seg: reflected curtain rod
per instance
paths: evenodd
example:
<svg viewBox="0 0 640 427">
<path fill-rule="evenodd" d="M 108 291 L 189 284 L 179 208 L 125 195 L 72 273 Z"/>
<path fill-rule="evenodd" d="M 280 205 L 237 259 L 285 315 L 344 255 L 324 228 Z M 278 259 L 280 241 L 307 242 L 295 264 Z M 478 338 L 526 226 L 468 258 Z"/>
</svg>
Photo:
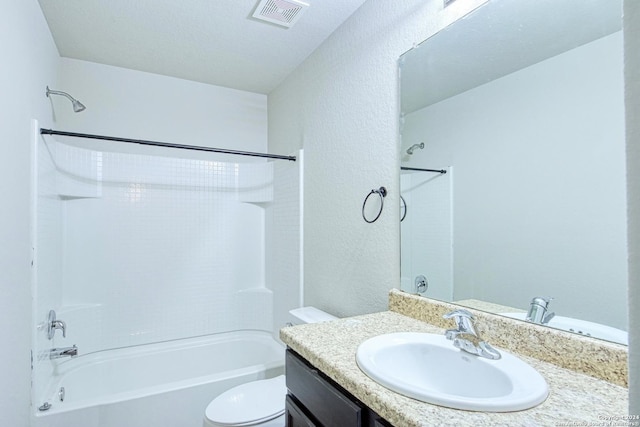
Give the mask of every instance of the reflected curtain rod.
<svg viewBox="0 0 640 427">
<path fill-rule="evenodd" d="M 277 159 L 296 161 L 296 156 L 289 156 L 243 151 L 204 147 L 147 140 L 135 139 L 116 137 L 61 131 L 41 128 L 39 132 L 43 135 L 56 135 L 83 138 L 103 140 L 136 144 L 172 148 L 228 154 Z"/>
<path fill-rule="evenodd" d="M 446 170 L 442 169 L 438 170 L 432 169 L 412 168 L 408 167 L 403 167 L 399 168 L 402 170 L 419 171 L 430 172 L 434 172 L 442 174 L 446 174 L 447 172 Z"/>
</svg>

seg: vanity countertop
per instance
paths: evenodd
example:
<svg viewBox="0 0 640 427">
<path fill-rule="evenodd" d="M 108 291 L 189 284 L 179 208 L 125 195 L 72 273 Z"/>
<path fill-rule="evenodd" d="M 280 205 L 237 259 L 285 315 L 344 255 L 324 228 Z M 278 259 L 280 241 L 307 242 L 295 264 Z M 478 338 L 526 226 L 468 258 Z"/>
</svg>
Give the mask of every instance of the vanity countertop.
<svg viewBox="0 0 640 427">
<path fill-rule="evenodd" d="M 611 420 L 615 421 L 628 413 L 628 389 L 621 386 L 510 351 L 516 354 L 536 369 L 545 377 L 550 389 L 549 397 L 541 405 L 525 411 L 505 413 L 491 413 L 456 410 L 421 402 L 390 391 L 367 377 L 357 366 L 355 356 L 358 345 L 372 336 L 395 332 L 417 332 L 444 333 L 443 329 L 392 311 L 388 311 L 325 322 L 281 328 L 280 337 L 287 345 L 377 413 L 397 427 L 410 426 L 540 426 L 579 425 L 602 425 Z"/>
</svg>

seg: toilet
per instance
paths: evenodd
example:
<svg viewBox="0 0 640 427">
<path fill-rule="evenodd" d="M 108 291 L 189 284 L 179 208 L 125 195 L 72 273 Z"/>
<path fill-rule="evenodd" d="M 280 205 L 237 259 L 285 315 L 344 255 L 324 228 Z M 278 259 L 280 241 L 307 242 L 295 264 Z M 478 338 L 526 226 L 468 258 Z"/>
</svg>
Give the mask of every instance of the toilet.
<svg viewBox="0 0 640 427">
<path fill-rule="evenodd" d="M 242 427 L 246 426 L 269 427 L 283 427 L 285 423 L 285 398 L 287 391 L 284 374 L 274 378 L 249 382 L 229 389 L 211 401 L 205 411 L 203 427 Z M 313 307 L 302 307 L 290 311 L 289 316 L 291 325 L 321 322 L 336 319 L 336 317 Z"/>
</svg>

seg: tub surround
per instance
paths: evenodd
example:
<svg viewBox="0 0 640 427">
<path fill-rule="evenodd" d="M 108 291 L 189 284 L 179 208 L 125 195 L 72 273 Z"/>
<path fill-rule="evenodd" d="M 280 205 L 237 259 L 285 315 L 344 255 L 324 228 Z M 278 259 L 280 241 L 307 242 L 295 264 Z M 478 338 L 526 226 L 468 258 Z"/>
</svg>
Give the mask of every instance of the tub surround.
<svg viewBox="0 0 640 427">
<path fill-rule="evenodd" d="M 540 372 L 548 383 L 551 393 L 544 403 L 529 410 L 507 413 L 490 413 L 455 410 L 425 403 L 394 393 L 370 379 L 357 366 L 355 356 L 358 345 L 369 338 L 386 333 L 409 331 L 441 334 L 448 325 L 440 321 L 440 314 L 457 306 L 407 294 L 392 289 L 389 300 L 390 311 L 342 319 L 324 323 L 282 328 L 280 338 L 291 348 L 377 413 L 397 427 L 443 425 L 473 426 L 482 425 L 513 425 L 542 426 L 571 421 L 589 423 L 602 421 L 602 417 L 625 415 L 628 410 L 628 390 L 619 383 L 626 383 L 626 370 L 601 368 L 589 375 L 581 372 L 597 361 L 582 361 L 591 358 L 593 353 L 600 354 L 602 366 L 610 364 L 609 356 L 617 360 L 624 351 L 626 361 L 626 347 L 578 336 L 572 334 L 529 325 L 533 329 L 519 328 L 521 322 L 471 310 L 478 318 L 476 324 L 489 342 L 516 354 Z M 538 354 L 543 352 L 530 350 L 529 346 L 522 344 L 527 339 L 555 354 L 563 346 L 568 346 L 553 359 L 567 359 L 563 365 L 539 359 Z M 613 376 L 616 381 L 602 379 L 603 374 Z M 509 340 L 517 335 L 525 336 L 523 340 Z M 494 331 L 506 331 L 501 335 Z"/>
</svg>

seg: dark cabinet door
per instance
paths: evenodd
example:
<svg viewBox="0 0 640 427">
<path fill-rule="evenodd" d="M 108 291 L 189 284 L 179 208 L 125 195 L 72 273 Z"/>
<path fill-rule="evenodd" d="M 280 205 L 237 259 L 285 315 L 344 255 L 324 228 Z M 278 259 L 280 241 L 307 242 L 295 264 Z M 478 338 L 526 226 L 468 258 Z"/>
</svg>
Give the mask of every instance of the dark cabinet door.
<svg viewBox="0 0 640 427">
<path fill-rule="evenodd" d="M 286 427 L 319 427 L 305 412 L 302 408 L 299 407 L 292 396 L 288 395 L 286 396 L 285 413 Z"/>
<path fill-rule="evenodd" d="M 342 392 L 320 372 L 294 353 L 288 350 L 286 357 L 286 381 L 288 390 L 303 409 L 315 419 L 319 425 L 329 427 L 360 427 L 364 405 Z"/>
<path fill-rule="evenodd" d="M 288 391 L 286 402 L 286 427 L 310 426 L 321 427 L 390 427 L 392 426 L 364 404 L 293 351 L 288 349 L 286 355 L 286 380 Z"/>
</svg>

